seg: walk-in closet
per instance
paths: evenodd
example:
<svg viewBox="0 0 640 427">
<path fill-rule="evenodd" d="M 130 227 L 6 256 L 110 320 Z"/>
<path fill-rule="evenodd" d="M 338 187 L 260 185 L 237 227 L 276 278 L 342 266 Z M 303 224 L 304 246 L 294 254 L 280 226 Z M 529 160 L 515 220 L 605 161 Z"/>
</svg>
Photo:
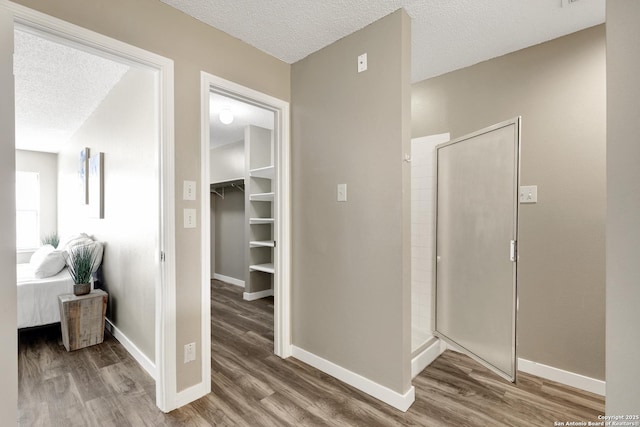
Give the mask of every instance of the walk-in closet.
<svg viewBox="0 0 640 427">
<path fill-rule="evenodd" d="M 272 296 L 275 271 L 274 264 L 274 230 L 276 223 L 274 207 L 276 199 L 274 152 L 274 113 L 254 105 L 212 92 L 210 102 L 210 133 L 211 251 L 211 266 L 212 278 L 243 287 L 243 299 L 252 300 Z"/>
</svg>

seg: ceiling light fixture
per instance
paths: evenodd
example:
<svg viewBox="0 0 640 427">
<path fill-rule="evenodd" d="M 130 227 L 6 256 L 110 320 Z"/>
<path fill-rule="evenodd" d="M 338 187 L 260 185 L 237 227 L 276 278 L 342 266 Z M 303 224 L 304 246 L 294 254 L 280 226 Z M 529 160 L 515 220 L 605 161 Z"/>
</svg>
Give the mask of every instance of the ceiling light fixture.
<svg viewBox="0 0 640 427">
<path fill-rule="evenodd" d="M 220 122 L 226 125 L 228 125 L 232 123 L 234 119 L 234 117 L 232 113 L 229 109 L 222 109 L 219 114 L 219 118 Z"/>
</svg>

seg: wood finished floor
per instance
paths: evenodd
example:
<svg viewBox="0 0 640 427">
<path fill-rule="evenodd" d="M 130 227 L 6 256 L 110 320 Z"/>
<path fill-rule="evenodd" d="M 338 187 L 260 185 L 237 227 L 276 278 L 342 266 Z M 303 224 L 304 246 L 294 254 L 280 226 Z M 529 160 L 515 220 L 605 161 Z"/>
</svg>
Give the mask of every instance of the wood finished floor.
<svg viewBox="0 0 640 427">
<path fill-rule="evenodd" d="M 107 333 L 103 344 L 69 353 L 62 347 L 59 326 L 21 331 L 19 335 L 19 424 L 25 426 L 373 426 L 553 426 L 554 421 L 595 421 L 604 410 L 604 403 L 601 397 L 521 373 L 518 385 L 505 382 L 465 356 L 447 351 L 413 381 L 416 389 L 416 401 L 407 413 L 402 413 L 370 397 L 295 359 L 282 360 L 273 355 L 273 298 L 249 302 L 243 301 L 241 288 L 212 280 L 212 393 L 193 403 L 165 415 L 155 407 L 155 386 L 153 381 L 114 338 Z"/>
</svg>

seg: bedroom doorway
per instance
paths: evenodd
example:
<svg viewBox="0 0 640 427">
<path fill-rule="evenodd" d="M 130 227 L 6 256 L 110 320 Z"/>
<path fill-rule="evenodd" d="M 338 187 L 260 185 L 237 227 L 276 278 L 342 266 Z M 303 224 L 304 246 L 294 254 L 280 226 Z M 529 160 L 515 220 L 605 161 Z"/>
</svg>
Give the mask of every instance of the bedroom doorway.
<svg viewBox="0 0 640 427">
<path fill-rule="evenodd" d="M 243 203 L 243 213 L 238 215 L 238 226 L 245 232 L 239 250 L 244 260 L 239 268 L 239 278 L 230 282 L 244 287 L 241 297 L 246 301 L 255 301 L 273 295 L 273 353 L 283 358 L 291 356 L 290 307 L 290 215 L 289 104 L 285 102 L 234 83 L 203 72 L 201 76 L 202 123 L 201 150 L 202 229 L 203 303 L 202 333 L 203 351 L 203 372 L 211 377 L 211 278 L 229 279 L 228 275 L 211 270 L 213 259 L 211 242 L 219 237 L 212 238 L 211 227 L 215 230 L 216 224 L 212 222 L 211 205 L 230 191 Z M 212 149 L 212 121 L 228 121 L 222 114 L 232 113 L 233 106 L 246 111 L 253 111 L 251 124 L 247 121 L 241 130 L 240 142 Z M 242 157 L 234 169 L 231 158 Z M 225 129 L 219 129 L 218 138 L 222 138 Z"/>
<path fill-rule="evenodd" d="M 150 297 L 143 300 L 153 320 L 150 325 L 150 355 L 138 349 L 135 342 L 141 337 L 128 338 L 125 333 L 126 327 L 114 328 L 114 335 L 132 355 L 154 378 L 156 385 L 156 404 L 161 410 L 168 411 L 176 407 L 175 360 L 175 321 L 168 314 L 175 312 L 175 242 L 173 127 L 173 61 L 157 55 L 18 5 L 6 2 L 0 6 L 0 30 L 8 43 L 2 46 L 0 83 L 3 93 L 8 94 L 1 108 L 3 124 L 2 140 L 14 142 L 14 131 L 16 99 L 14 95 L 13 76 L 7 73 L 4 64 L 13 65 L 14 31 L 20 31 L 30 35 L 112 61 L 140 71 L 152 95 L 145 123 L 151 123 L 151 151 L 148 156 L 153 166 L 144 172 L 150 188 L 155 220 L 145 238 L 154 243 L 149 250 L 152 280 Z M 16 292 L 12 291 L 2 299 L 13 305 L 4 323 L 12 327 L 15 334 Z M 125 179 L 120 183 L 130 186 L 135 180 L 126 183 L 126 169 L 111 174 L 111 179 Z M 4 174 L 15 175 L 16 161 L 7 161 L 3 166 Z M 116 154 L 99 147 L 98 152 L 104 152 L 105 171 Z M 5 365 L 15 367 L 16 353 L 2 355 L 2 360 L 14 361 Z M 136 147 L 134 143 L 127 149 L 128 157 L 135 159 L 140 153 L 136 152 Z M 11 396 L 18 391 L 9 380 L 6 392 Z M 13 213 L 3 212 L 1 218 L 15 218 L 15 207 L 9 206 Z M 6 185 L 2 189 L 6 195 L 14 195 L 16 190 Z M 8 244 L 7 251 L 16 254 L 16 241 Z M 105 215 L 109 215 L 111 205 L 105 200 Z M 114 122 L 105 127 L 116 130 L 120 124 Z M 10 147 L 4 146 L 3 157 L 6 150 L 16 151 L 13 142 Z M 15 221 L 11 221 L 14 225 L 7 229 L 9 236 L 15 229 Z M 15 290 L 15 277 L 12 273 L 9 278 Z M 73 178 L 78 176 L 76 169 L 68 174 Z M 9 178 L 5 182 L 13 184 L 16 178 Z M 104 189 L 104 195 L 109 194 L 109 189 Z M 98 143 L 93 141 L 94 147 L 98 147 Z M 108 185 L 106 176 L 103 181 Z"/>
</svg>

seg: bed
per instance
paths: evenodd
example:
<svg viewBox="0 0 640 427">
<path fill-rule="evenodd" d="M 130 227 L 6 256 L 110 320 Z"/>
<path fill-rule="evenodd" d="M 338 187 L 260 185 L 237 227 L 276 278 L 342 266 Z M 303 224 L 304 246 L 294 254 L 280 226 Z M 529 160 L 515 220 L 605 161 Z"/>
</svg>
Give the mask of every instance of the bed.
<svg viewBox="0 0 640 427">
<path fill-rule="evenodd" d="M 72 293 L 74 283 L 66 267 L 56 275 L 41 279 L 36 278 L 34 273 L 35 269 L 30 263 L 24 264 L 17 264 L 17 312 L 18 328 L 22 328 L 45 325 L 53 323 L 60 322 L 60 316 L 58 304 L 58 295 Z"/>
<path fill-rule="evenodd" d="M 94 275 L 101 264 L 103 252 L 103 244 L 93 240 L 85 234 L 81 234 L 68 239 L 64 244 L 59 245 L 59 249 L 55 249 L 50 245 L 45 245 L 37 250 L 32 257 L 30 263 L 17 264 L 17 328 L 23 328 L 46 325 L 60 322 L 60 314 L 58 304 L 58 295 L 73 293 L 74 282 L 65 263 L 69 255 L 73 253 L 73 249 L 82 246 L 89 246 L 94 253 Z"/>
</svg>

